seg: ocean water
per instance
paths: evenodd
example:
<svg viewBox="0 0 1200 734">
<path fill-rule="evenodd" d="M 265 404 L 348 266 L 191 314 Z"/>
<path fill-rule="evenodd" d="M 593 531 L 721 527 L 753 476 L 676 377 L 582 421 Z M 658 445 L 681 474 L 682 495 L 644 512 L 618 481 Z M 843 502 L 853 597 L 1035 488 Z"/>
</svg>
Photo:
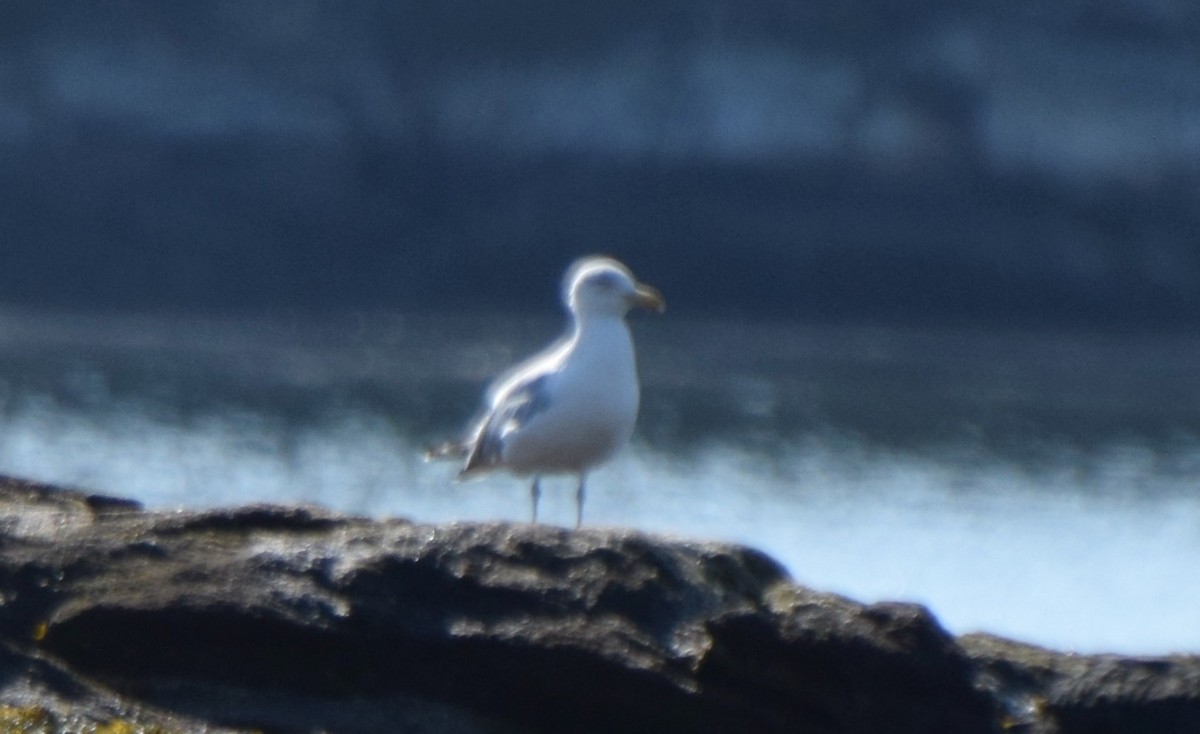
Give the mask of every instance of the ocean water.
<svg viewBox="0 0 1200 734">
<path fill-rule="evenodd" d="M 751 544 L 775 556 L 800 582 L 865 601 L 896 599 L 926 603 L 952 633 L 983 630 L 1065 650 L 1146 654 L 1200 651 L 1200 338 L 1191 335 L 1097 334 L 749 323 L 669 315 L 634 320 L 643 384 L 642 415 L 633 445 L 590 479 L 584 523 Z M 455 432 L 472 415 L 487 378 L 558 334 L 559 319 L 473 314 L 433 315 L 365 314 L 318 319 L 287 313 L 243 317 L 96 316 L 9 310 L 0 312 L 0 472 L 136 498 L 151 507 L 206 507 L 255 502 L 306 502 L 373 517 L 400 516 L 422 521 L 529 519 L 528 483 L 502 475 L 459 485 L 452 465 L 423 462 L 421 447 Z M 573 523 L 573 481 L 564 477 L 545 482 L 543 521 Z"/>
</svg>

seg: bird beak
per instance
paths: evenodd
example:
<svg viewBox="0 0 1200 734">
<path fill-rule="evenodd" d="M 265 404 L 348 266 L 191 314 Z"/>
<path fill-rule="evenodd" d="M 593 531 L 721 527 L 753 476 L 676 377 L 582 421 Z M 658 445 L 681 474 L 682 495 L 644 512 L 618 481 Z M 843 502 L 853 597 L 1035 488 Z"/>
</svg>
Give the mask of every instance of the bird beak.
<svg viewBox="0 0 1200 734">
<path fill-rule="evenodd" d="M 666 306 L 665 300 L 662 295 L 656 288 L 639 282 L 636 287 L 633 303 L 636 306 L 657 313 L 664 313 Z"/>
</svg>

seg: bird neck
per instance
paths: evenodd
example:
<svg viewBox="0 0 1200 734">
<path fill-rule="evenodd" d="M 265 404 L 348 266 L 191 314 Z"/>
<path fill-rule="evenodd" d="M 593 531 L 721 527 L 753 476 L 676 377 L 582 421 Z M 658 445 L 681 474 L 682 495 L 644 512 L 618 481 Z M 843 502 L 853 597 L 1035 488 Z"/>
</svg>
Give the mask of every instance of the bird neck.
<svg viewBox="0 0 1200 734">
<path fill-rule="evenodd" d="M 618 345 L 632 347 L 630 333 L 624 318 L 609 314 L 577 314 L 574 319 L 572 339 L 576 350 L 586 349 L 593 345 L 598 345 L 601 349 L 610 350 Z"/>
</svg>

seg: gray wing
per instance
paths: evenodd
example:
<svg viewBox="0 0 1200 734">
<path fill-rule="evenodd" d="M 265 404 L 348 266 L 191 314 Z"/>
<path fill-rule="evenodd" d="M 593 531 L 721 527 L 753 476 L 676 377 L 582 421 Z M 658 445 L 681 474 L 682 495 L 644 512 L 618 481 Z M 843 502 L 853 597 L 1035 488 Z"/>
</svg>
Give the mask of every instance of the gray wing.
<svg viewBox="0 0 1200 734">
<path fill-rule="evenodd" d="M 492 380 L 485 393 L 485 404 L 468 423 L 469 428 L 460 438 L 427 448 L 424 455 L 427 460 L 452 459 L 466 459 L 466 467 L 460 472 L 460 476 L 485 470 L 496 465 L 501 457 L 502 445 L 500 441 L 506 428 L 526 422 L 546 405 L 547 380 L 561 363 L 570 347 L 570 335 L 566 334 L 535 355 L 515 365 Z"/>
<path fill-rule="evenodd" d="M 492 409 L 477 425 L 464 469 L 460 473 L 460 478 L 498 465 L 502 458 L 504 437 L 511 433 L 548 408 L 551 403 L 549 387 L 554 373 L 543 372 L 505 386 L 505 390 L 495 395 Z"/>
<path fill-rule="evenodd" d="M 567 333 L 562 335 L 543 349 L 500 373 L 489 384 L 484 395 L 487 405 L 484 411 L 486 413 L 509 393 L 522 383 L 534 379 L 551 371 L 557 369 L 570 345 L 571 335 Z M 529 375 L 522 379 L 523 374 Z"/>
</svg>

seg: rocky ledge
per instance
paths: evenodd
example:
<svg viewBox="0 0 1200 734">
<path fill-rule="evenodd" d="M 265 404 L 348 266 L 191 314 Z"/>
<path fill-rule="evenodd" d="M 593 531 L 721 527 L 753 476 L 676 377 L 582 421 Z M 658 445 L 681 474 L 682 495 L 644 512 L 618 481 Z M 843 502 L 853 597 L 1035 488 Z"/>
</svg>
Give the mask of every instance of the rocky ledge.
<svg viewBox="0 0 1200 734">
<path fill-rule="evenodd" d="M 825 733 L 1028 732 L 1042 734 L 1200 731 L 1200 659 L 1068 655 L 983 635 L 953 638 L 919 605 L 896 603 L 866 605 L 795 585 L 777 563 L 754 550 L 723 544 L 681 541 L 610 528 L 570 531 L 544 526 L 470 523 L 435 525 L 345 517 L 314 508 L 257 506 L 215 511 L 152 512 L 133 502 L 0 478 L 0 731 L 159 732 L 794 732 Z"/>
</svg>

